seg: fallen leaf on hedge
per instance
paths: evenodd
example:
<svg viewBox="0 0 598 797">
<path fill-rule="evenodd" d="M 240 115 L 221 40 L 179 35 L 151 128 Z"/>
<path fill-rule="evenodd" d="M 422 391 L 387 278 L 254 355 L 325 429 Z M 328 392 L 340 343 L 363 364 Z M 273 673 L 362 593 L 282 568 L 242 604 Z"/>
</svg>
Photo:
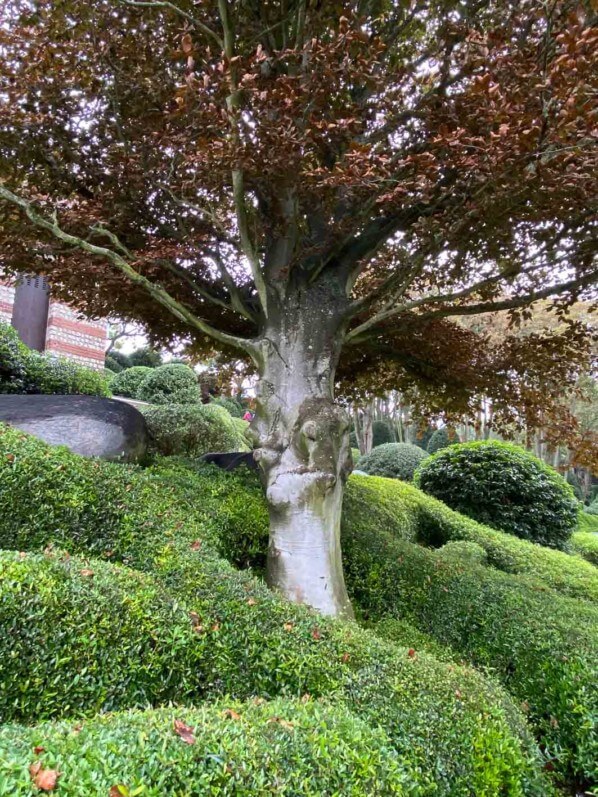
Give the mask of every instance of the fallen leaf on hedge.
<svg viewBox="0 0 598 797">
<path fill-rule="evenodd" d="M 350 654 L 348 653 L 344 653 L 341 658 L 341 660 L 343 663 L 347 663 L 350 659 Z"/>
<path fill-rule="evenodd" d="M 76 724 L 73 728 L 73 733 L 78 734 L 82 731 L 83 727 L 81 724 Z"/>
<path fill-rule="evenodd" d="M 301 703 L 305 704 L 311 700 L 311 696 L 309 693 L 305 693 L 301 698 Z"/>
<path fill-rule="evenodd" d="M 227 717 L 233 720 L 238 720 L 240 719 L 240 715 L 238 713 L 231 709 L 227 709 L 223 711 L 223 716 Z"/>
<path fill-rule="evenodd" d="M 317 626 L 312 629 L 312 635 L 313 639 L 317 640 L 321 639 L 321 634 L 319 629 Z"/>
<path fill-rule="evenodd" d="M 22 559 L 26 558 L 27 554 L 26 552 L 19 552 L 19 558 Z"/>
<path fill-rule="evenodd" d="M 90 577 L 94 576 L 94 571 L 88 568 L 83 568 L 80 572 L 81 575 L 85 577 Z"/>
<path fill-rule="evenodd" d="M 175 718 L 173 726 L 175 732 L 186 744 L 195 744 L 196 742 L 193 729 L 181 721 L 176 719 Z"/>
<path fill-rule="evenodd" d="M 416 656 L 416 652 L 415 649 L 411 648 L 408 651 L 408 656 L 409 658 L 413 658 Z"/>
<path fill-rule="evenodd" d="M 214 623 L 211 628 L 212 632 L 216 632 L 220 630 L 220 624 L 218 623 Z"/>
<path fill-rule="evenodd" d="M 39 790 L 46 791 L 52 791 L 56 786 L 60 774 L 57 770 L 49 769 L 43 769 L 41 762 L 36 762 L 30 765 L 29 770 L 31 778 L 34 784 Z"/>
<path fill-rule="evenodd" d="M 200 550 L 202 546 L 202 544 L 201 540 L 194 540 L 196 541 L 192 542 L 190 546 L 191 550 L 196 551 Z"/>
<path fill-rule="evenodd" d="M 293 623 L 285 623 L 284 626 L 283 625 L 285 631 L 290 631 L 292 630 L 294 626 Z"/>
<path fill-rule="evenodd" d="M 37 746 L 33 748 L 34 753 L 37 755 L 38 755 L 45 751 L 45 748 L 42 746 Z"/>
<path fill-rule="evenodd" d="M 257 602 L 254 598 L 250 598 L 247 600 L 247 604 L 251 606 L 253 606 L 257 604 Z"/>
<path fill-rule="evenodd" d="M 462 695 L 463 694 L 459 691 L 461 690 L 455 690 L 455 696 L 459 699 L 461 699 Z"/>
<path fill-rule="evenodd" d="M 113 785 L 110 789 L 109 793 L 109 797 L 129 797 L 130 793 L 128 787 L 122 784 L 116 784 L 118 785 Z"/>
<path fill-rule="evenodd" d="M 15 458 L 15 455 L 13 454 L 7 454 L 6 456 L 6 460 L 9 462 L 14 462 Z"/>
</svg>

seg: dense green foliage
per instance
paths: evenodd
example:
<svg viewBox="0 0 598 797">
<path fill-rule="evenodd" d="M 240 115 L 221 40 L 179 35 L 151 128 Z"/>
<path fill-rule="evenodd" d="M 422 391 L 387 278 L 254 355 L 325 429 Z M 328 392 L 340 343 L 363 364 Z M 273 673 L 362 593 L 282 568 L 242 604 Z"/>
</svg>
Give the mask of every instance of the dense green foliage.
<svg viewBox="0 0 598 797">
<path fill-rule="evenodd" d="M 368 474 L 411 481 L 415 471 L 421 462 L 428 456 L 419 446 L 407 443 L 387 443 L 377 447 L 368 454 L 361 457 L 358 468 Z"/>
<path fill-rule="evenodd" d="M 25 721 L 113 710 L 122 706 L 140 706 L 173 699 L 182 700 L 201 693 L 201 686 L 194 677 L 195 643 L 193 628 L 187 612 L 155 586 L 151 578 L 131 570 L 95 560 L 84 560 L 49 550 L 45 554 L 0 552 L 0 722 Z"/>
<path fill-rule="evenodd" d="M 443 501 L 452 508 L 481 522 L 524 539 L 530 540 L 553 548 L 564 548 L 576 525 L 578 510 L 572 489 L 556 471 L 523 449 L 508 443 L 493 441 L 483 441 L 449 446 L 431 457 L 419 466 L 415 479 L 418 486 L 427 493 Z"/>
<path fill-rule="evenodd" d="M 435 430 L 428 443 L 427 450 L 430 455 L 451 445 L 460 443 L 459 439 L 454 430 L 450 430 L 446 427 L 444 427 Z"/>
<path fill-rule="evenodd" d="M 75 730 L 72 723 L 48 724 L 32 728 L 7 728 L 0 731 L 0 793 L 20 797 L 31 794 L 31 779 L 27 763 L 35 757 L 46 767 L 61 772 L 57 793 L 66 797 L 80 797 L 84 794 L 108 796 L 112 787 L 122 784 L 123 794 L 156 797 L 183 795 L 294 795 L 412 795 L 408 769 L 394 751 L 387 734 L 364 723 L 341 705 L 333 708 L 316 701 L 278 700 L 270 702 L 223 702 L 196 708 L 163 709 L 96 717 Z M 188 728 L 194 743 L 186 743 L 174 729 L 177 722 Z M 31 752 L 38 746 L 44 749 L 37 756 Z"/>
<path fill-rule="evenodd" d="M 201 396 L 196 373 L 189 366 L 178 363 L 170 363 L 151 370 L 141 384 L 138 391 L 138 398 L 153 404 L 186 404 L 199 403 Z"/>
<path fill-rule="evenodd" d="M 240 402 L 233 398 L 224 396 L 220 396 L 211 400 L 211 404 L 222 407 L 233 417 L 242 418 L 246 410 L 245 409 Z"/>
<path fill-rule="evenodd" d="M 571 544 L 573 551 L 598 567 L 598 534 L 594 531 L 576 531 L 571 538 Z"/>
<path fill-rule="evenodd" d="M 386 731 L 405 768 L 413 795 L 546 795 L 547 787 L 541 781 L 517 713 L 501 691 L 472 671 L 385 643 L 354 624 L 333 622 L 279 599 L 248 573 L 238 572 L 216 555 L 214 548 L 240 547 L 243 540 L 258 540 L 266 527 L 266 511 L 252 474 L 225 474 L 212 468 L 195 471 L 167 464 L 144 472 L 120 465 L 83 460 L 64 450 L 54 449 L 5 427 L 0 436 L 3 453 L 19 452 L 12 462 L 5 456 L 0 461 L 0 502 L 16 498 L 26 490 L 33 472 L 39 472 L 37 508 L 19 505 L 18 517 L 0 516 L 0 542 L 5 548 L 42 548 L 52 540 L 59 546 L 117 560 L 153 574 L 157 584 L 197 617 L 200 629 L 195 635 L 193 684 L 202 684 L 205 695 L 227 694 L 239 700 L 258 695 L 269 698 L 279 695 L 328 695 Z M 180 681 L 182 697 L 189 688 L 188 679 Z M 46 681 L 48 692 L 45 702 L 52 699 L 52 681 Z M 62 676 L 68 683 L 72 676 L 63 668 Z M 67 627 L 65 641 L 73 636 Z"/>
<path fill-rule="evenodd" d="M 178 455 L 190 457 L 197 457 L 209 452 L 247 451 L 249 447 L 235 421 L 223 407 L 213 404 L 206 405 L 198 404 L 169 404 L 160 406 L 145 408 L 143 412 L 149 429 L 153 449 L 158 453 L 164 455 Z"/>
<path fill-rule="evenodd" d="M 139 388 L 149 373 L 152 373 L 152 368 L 145 366 L 135 366 L 119 371 L 112 381 L 111 387 L 114 394 L 134 399 L 138 398 Z"/>
<path fill-rule="evenodd" d="M 595 499 L 589 506 L 585 508 L 585 512 L 590 515 L 594 515 L 598 516 L 598 499 Z"/>
<path fill-rule="evenodd" d="M 9 325 L 0 322 L 0 393 L 57 394 L 79 394 L 105 396 L 110 394 L 105 376 L 101 373 L 79 365 L 67 359 L 42 354 L 27 347 L 19 340 L 16 330 Z"/>
<path fill-rule="evenodd" d="M 388 443 L 395 442 L 396 438 L 393 430 L 389 422 L 385 420 L 375 420 L 372 424 L 372 448 Z"/>
</svg>

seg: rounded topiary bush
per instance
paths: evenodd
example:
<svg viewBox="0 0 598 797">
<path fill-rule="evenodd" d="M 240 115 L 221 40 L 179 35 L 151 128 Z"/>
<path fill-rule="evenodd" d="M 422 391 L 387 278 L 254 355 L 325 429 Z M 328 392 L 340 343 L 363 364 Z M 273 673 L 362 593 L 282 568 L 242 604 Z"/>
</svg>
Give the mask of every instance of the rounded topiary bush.
<svg viewBox="0 0 598 797">
<path fill-rule="evenodd" d="M 388 422 L 384 420 L 375 420 L 372 425 L 372 447 L 378 447 L 384 444 L 394 442 L 396 439 L 393 430 Z"/>
<path fill-rule="evenodd" d="M 341 706 L 329 706 L 313 700 L 280 700 L 243 703 L 229 701 L 193 708 L 173 708 L 127 712 L 93 718 L 74 729 L 72 722 L 45 724 L 32 728 L 0 729 L 0 780 L 10 797 L 23 797 L 33 794 L 28 768 L 34 758 L 46 769 L 59 771 L 57 794 L 67 797 L 86 795 L 240 795 L 349 795 L 401 795 L 407 778 L 406 766 L 392 749 L 389 737 L 380 729 L 372 727 Z"/>
<path fill-rule="evenodd" d="M 407 443 L 387 443 L 374 448 L 369 454 L 362 456 L 359 460 L 359 469 L 367 474 L 400 479 L 406 481 L 411 481 L 414 473 L 419 464 L 429 455 L 418 446 Z"/>
<path fill-rule="evenodd" d="M 119 371 L 112 381 L 111 387 L 114 394 L 135 399 L 138 398 L 139 389 L 148 374 L 152 373 L 153 369 L 146 366 L 136 366 Z"/>
<path fill-rule="evenodd" d="M 206 405 L 198 404 L 168 404 L 145 409 L 144 414 L 154 449 L 157 453 L 168 456 L 177 455 L 196 457 L 209 452 L 229 452 L 249 449 L 233 419 L 224 408 L 213 404 Z"/>
<path fill-rule="evenodd" d="M 442 449 L 454 444 L 458 444 L 460 441 L 454 430 L 450 430 L 446 427 L 442 427 L 442 428 L 435 430 L 428 443 L 427 450 L 430 455 Z"/>
<path fill-rule="evenodd" d="M 233 417 L 242 418 L 246 410 L 243 407 L 240 402 L 231 397 L 221 396 L 212 399 L 211 404 L 222 407 Z"/>
<path fill-rule="evenodd" d="M 476 564 L 483 565 L 487 563 L 488 559 L 488 555 L 484 548 L 476 542 L 464 540 L 454 540 L 446 543 L 443 547 L 438 550 L 438 555 L 449 561 L 456 562 L 461 562 L 465 564 Z"/>
<path fill-rule="evenodd" d="M 441 500 L 454 509 L 490 526 L 540 544 L 555 548 L 563 548 L 576 527 L 578 512 L 577 503 L 572 489 L 559 474 L 536 457 L 515 445 L 494 441 L 486 441 L 454 445 L 442 450 L 420 465 L 415 478 L 417 485 L 427 493 Z"/>
<path fill-rule="evenodd" d="M 189 366 L 179 363 L 170 363 L 151 370 L 141 384 L 138 391 L 138 398 L 156 404 L 196 404 L 200 402 L 201 395 L 196 373 Z"/>
</svg>

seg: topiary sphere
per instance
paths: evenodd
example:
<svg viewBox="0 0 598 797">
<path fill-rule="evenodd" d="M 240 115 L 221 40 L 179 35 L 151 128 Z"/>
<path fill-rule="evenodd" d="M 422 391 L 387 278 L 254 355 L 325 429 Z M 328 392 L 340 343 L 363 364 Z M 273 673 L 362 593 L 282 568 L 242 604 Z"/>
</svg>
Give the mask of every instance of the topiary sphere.
<svg viewBox="0 0 598 797">
<path fill-rule="evenodd" d="M 396 440 L 394 433 L 389 423 L 384 420 L 375 420 L 372 425 L 372 447 L 378 447 L 381 445 L 392 442 Z"/>
<path fill-rule="evenodd" d="M 556 471 L 520 447 L 496 441 L 481 441 L 450 446 L 436 453 L 420 466 L 415 476 L 415 483 L 427 493 L 443 501 L 452 508 L 480 522 L 527 540 L 555 548 L 564 548 L 577 523 L 578 507 L 572 488 Z"/>
<path fill-rule="evenodd" d="M 442 427 L 442 428 L 435 430 L 428 443 L 427 450 L 429 454 L 433 454 L 442 449 L 454 444 L 458 444 L 460 441 L 454 430 L 450 430 L 446 427 Z"/>
<path fill-rule="evenodd" d="M 197 457 L 210 452 L 224 452 L 247 451 L 248 446 L 235 422 L 224 408 L 216 405 L 188 404 L 184 405 L 173 404 L 144 408 L 144 414 L 152 443 L 152 447 L 156 452 L 166 456 L 177 455 Z"/>
<path fill-rule="evenodd" d="M 200 402 L 201 395 L 196 373 L 188 366 L 180 363 L 170 363 L 150 370 L 139 388 L 138 398 L 154 404 L 196 404 Z"/>
<path fill-rule="evenodd" d="M 135 399 L 138 398 L 138 393 L 141 385 L 147 376 L 154 369 L 144 366 L 135 366 L 118 372 L 111 383 L 111 389 L 114 394 Z"/>
<path fill-rule="evenodd" d="M 359 458 L 359 469 L 369 475 L 373 475 L 399 479 L 406 481 L 411 481 L 415 471 L 423 459 L 427 458 L 427 453 L 417 446 L 409 443 L 388 443 L 376 447 L 370 453 Z"/>
</svg>

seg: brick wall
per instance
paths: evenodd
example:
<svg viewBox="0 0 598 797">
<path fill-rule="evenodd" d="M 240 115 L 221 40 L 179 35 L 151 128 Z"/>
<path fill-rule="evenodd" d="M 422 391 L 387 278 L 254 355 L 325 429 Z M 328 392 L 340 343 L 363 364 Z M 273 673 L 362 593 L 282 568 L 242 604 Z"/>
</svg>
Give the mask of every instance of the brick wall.
<svg viewBox="0 0 598 797">
<path fill-rule="evenodd" d="M 76 311 L 64 304 L 50 300 L 46 331 L 45 352 L 64 357 L 96 370 L 102 370 L 104 366 L 104 356 L 107 344 L 107 323 L 103 321 L 95 321 L 83 317 Z M 11 323 L 15 289 L 8 283 L 0 281 L 0 321 Z"/>
</svg>

